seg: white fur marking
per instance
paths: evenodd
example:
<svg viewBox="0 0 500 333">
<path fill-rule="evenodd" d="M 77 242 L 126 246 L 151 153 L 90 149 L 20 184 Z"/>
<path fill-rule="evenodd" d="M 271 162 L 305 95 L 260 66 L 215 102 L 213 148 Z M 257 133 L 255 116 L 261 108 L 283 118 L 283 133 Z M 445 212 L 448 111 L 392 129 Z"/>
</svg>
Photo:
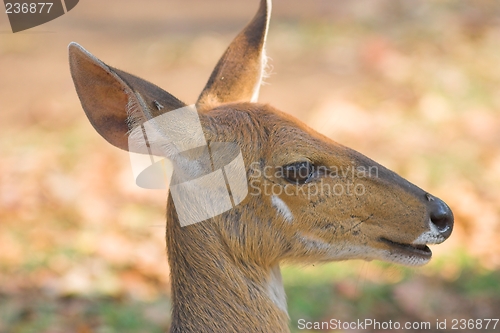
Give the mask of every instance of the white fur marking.
<svg viewBox="0 0 500 333">
<path fill-rule="evenodd" d="M 313 253 L 323 260 L 333 260 L 337 261 L 344 260 L 357 259 L 372 260 L 376 259 L 411 266 L 420 266 L 430 261 L 427 259 L 415 256 L 410 256 L 389 250 L 379 249 L 371 246 L 361 245 L 357 245 L 347 242 L 340 242 L 333 244 L 323 241 L 323 240 L 312 235 L 307 235 L 299 232 L 295 236 L 298 241 L 304 245 L 304 250 L 309 254 Z"/>
<path fill-rule="evenodd" d="M 258 102 L 259 95 L 260 93 L 260 89 L 264 79 L 265 78 L 269 76 L 266 74 L 266 70 L 268 65 L 268 59 L 266 55 L 265 49 L 262 50 L 261 59 L 261 68 L 258 81 L 257 82 L 254 88 L 253 94 L 251 100 L 251 102 L 255 103 Z"/>
<path fill-rule="evenodd" d="M 278 196 L 274 195 L 272 197 L 272 203 L 279 213 L 284 217 L 287 222 L 292 222 L 293 218 L 293 215 L 289 208 L 285 203 L 285 202 L 281 200 Z"/>
<path fill-rule="evenodd" d="M 440 232 L 436 226 L 430 221 L 429 222 L 430 231 L 423 232 L 412 244 L 417 245 L 435 244 L 439 244 L 443 242 L 445 239 Z"/>
<path fill-rule="evenodd" d="M 275 266 L 271 271 L 269 283 L 267 288 L 268 294 L 273 303 L 281 310 L 287 314 L 288 317 L 287 306 L 286 295 L 282 281 L 281 273 L 279 266 Z"/>
<path fill-rule="evenodd" d="M 158 110 L 160 111 L 161 110 L 165 107 L 158 102 L 159 101 L 154 100 L 153 102 L 155 106 L 157 109 Z"/>
<path fill-rule="evenodd" d="M 267 13 L 266 26 L 264 36 L 264 40 L 261 53 L 261 69 L 258 80 L 254 88 L 253 94 L 251 99 L 251 103 L 252 102 L 256 103 L 258 100 L 261 86 L 264 78 L 268 77 L 267 71 L 268 63 L 268 58 L 266 55 L 265 49 L 267 41 L 268 32 L 272 9 L 272 0 L 267 0 Z"/>
</svg>

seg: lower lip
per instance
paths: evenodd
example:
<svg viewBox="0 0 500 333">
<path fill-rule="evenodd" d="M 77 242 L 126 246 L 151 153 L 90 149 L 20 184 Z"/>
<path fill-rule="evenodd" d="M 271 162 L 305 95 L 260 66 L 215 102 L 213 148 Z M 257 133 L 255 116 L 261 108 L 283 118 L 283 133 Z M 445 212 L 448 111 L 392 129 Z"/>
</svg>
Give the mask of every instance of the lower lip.
<svg viewBox="0 0 500 333">
<path fill-rule="evenodd" d="M 380 241 L 390 246 L 392 248 L 390 249 L 395 249 L 405 254 L 405 255 L 412 256 L 417 256 L 423 259 L 430 259 L 432 256 L 432 252 L 429 248 L 428 246 L 419 246 L 417 247 L 413 245 L 394 242 L 385 238 L 380 238 Z"/>
</svg>

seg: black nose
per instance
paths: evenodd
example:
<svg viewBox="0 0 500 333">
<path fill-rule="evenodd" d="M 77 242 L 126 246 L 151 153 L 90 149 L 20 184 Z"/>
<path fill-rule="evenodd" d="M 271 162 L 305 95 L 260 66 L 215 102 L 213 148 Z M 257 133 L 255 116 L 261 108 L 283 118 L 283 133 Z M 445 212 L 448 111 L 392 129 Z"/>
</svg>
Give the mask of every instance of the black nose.
<svg viewBox="0 0 500 333">
<path fill-rule="evenodd" d="M 430 217 L 431 223 L 435 225 L 441 234 L 444 238 L 448 238 L 451 234 L 453 229 L 454 221 L 454 217 L 452 212 L 448 205 L 440 199 L 433 196 L 427 193 L 426 197 L 429 202 L 430 213 Z"/>
</svg>

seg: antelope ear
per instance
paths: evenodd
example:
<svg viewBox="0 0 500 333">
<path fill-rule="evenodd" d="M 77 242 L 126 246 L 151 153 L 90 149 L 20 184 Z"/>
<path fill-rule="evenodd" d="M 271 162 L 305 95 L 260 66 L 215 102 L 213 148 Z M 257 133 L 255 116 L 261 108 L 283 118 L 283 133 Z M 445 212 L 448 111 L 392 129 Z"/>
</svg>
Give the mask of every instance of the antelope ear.
<svg viewBox="0 0 500 333">
<path fill-rule="evenodd" d="M 222 103 L 235 102 L 256 102 L 258 99 L 259 92 L 266 64 L 265 45 L 271 13 L 272 4 L 271 0 L 261 0 L 260 6 L 256 15 L 253 19 L 240 34 L 236 37 L 217 64 L 208 81 L 197 102 L 197 106 L 200 110 L 214 107 Z"/>
<path fill-rule="evenodd" d="M 69 48 L 69 59 L 71 72 L 75 87 L 84 110 L 91 123 L 98 133 L 114 146 L 129 151 L 128 134 L 135 128 L 145 122 L 169 111 L 185 107 L 184 103 L 155 85 L 135 76 L 108 66 L 87 51 L 77 43 L 70 43 Z"/>
</svg>

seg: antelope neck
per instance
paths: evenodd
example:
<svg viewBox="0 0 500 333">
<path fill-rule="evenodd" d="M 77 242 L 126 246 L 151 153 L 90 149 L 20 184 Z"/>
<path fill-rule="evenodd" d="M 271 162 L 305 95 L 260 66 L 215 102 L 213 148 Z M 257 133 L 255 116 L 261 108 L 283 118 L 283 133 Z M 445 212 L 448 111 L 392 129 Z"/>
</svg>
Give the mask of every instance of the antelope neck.
<svg viewBox="0 0 500 333">
<path fill-rule="evenodd" d="M 181 228 L 173 207 L 169 202 L 167 221 L 167 245 L 172 283 L 172 298 L 173 304 L 171 333 L 188 332 L 204 333 L 209 332 L 277 332 L 289 332 L 285 296 L 278 265 L 265 268 L 251 264 L 251 260 L 245 261 L 235 259 L 223 242 L 217 232 L 208 221 Z"/>
</svg>

